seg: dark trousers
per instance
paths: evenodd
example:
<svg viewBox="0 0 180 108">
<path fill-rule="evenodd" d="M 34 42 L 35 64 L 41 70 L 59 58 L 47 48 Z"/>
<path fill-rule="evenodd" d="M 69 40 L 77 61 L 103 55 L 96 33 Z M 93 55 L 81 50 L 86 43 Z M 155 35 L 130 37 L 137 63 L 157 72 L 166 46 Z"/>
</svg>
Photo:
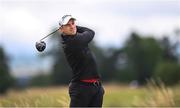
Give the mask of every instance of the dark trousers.
<svg viewBox="0 0 180 108">
<path fill-rule="evenodd" d="M 70 103 L 70 107 L 102 107 L 104 91 L 104 89 L 101 85 L 100 83 L 94 83 L 78 82 L 72 82 L 74 83 L 70 83 L 69 87 Z"/>
</svg>

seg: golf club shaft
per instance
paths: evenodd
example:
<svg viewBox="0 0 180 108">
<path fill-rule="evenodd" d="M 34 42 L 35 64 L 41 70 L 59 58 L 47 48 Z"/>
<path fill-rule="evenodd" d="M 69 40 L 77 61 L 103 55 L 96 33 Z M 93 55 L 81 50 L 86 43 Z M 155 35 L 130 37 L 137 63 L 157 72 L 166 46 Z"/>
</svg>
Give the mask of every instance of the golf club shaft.
<svg viewBox="0 0 180 108">
<path fill-rule="evenodd" d="M 58 28 L 57 30 L 56 30 L 44 37 L 39 41 L 41 41 L 51 35 L 59 30 Z"/>
</svg>

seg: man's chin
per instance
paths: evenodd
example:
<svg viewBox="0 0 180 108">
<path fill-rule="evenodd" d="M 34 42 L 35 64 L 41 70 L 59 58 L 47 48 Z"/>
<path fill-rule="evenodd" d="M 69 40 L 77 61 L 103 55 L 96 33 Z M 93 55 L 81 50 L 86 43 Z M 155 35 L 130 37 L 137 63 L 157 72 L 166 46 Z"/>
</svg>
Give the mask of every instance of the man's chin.
<svg viewBox="0 0 180 108">
<path fill-rule="evenodd" d="M 75 32 L 73 33 L 71 33 L 71 35 L 75 35 L 77 33 Z"/>
<path fill-rule="evenodd" d="M 76 32 L 72 32 L 70 33 L 63 33 L 66 35 L 76 35 Z"/>
<path fill-rule="evenodd" d="M 73 36 L 77 34 L 75 33 L 69 33 L 71 34 L 67 34 Z"/>
</svg>

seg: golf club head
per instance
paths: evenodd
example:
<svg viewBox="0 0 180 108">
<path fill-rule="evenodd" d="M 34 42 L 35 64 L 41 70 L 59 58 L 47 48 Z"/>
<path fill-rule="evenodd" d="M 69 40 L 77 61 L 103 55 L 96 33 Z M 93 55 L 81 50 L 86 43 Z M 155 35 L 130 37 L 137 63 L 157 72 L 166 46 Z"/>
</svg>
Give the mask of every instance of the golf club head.
<svg viewBox="0 0 180 108">
<path fill-rule="evenodd" d="M 39 41 L 35 43 L 37 44 L 35 45 L 37 50 L 40 52 L 44 51 L 46 47 L 46 43 L 43 41 Z"/>
</svg>

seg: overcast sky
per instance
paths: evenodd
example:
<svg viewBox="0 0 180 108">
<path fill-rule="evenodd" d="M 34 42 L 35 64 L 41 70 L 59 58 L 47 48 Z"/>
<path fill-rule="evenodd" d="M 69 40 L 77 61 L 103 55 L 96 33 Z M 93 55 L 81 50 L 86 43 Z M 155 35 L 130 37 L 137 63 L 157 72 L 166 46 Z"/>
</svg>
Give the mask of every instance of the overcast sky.
<svg viewBox="0 0 180 108">
<path fill-rule="evenodd" d="M 165 34 L 172 34 L 175 29 L 180 27 L 180 0 L 0 0 L 0 45 L 6 48 L 6 52 L 14 58 L 12 64 L 12 70 L 16 72 L 15 76 L 22 75 L 29 75 L 26 73 L 22 73 L 22 71 L 33 71 L 42 67 L 33 64 L 40 63 L 41 60 L 33 59 L 37 57 L 37 52 L 34 46 L 35 42 L 43 37 L 49 33 L 54 27 L 58 27 L 59 20 L 62 16 L 66 14 L 70 14 L 74 16 L 77 20 L 77 24 L 89 27 L 96 31 L 96 36 L 94 39 L 100 46 L 107 47 L 111 46 L 118 47 L 122 46 L 125 41 L 128 37 L 128 35 L 132 30 L 143 34 L 156 36 L 156 38 L 160 38 Z M 48 62 L 43 62 L 45 67 L 47 66 Z M 27 66 L 30 68 L 27 70 Z M 172 36 L 171 38 L 176 39 Z"/>
</svg>

